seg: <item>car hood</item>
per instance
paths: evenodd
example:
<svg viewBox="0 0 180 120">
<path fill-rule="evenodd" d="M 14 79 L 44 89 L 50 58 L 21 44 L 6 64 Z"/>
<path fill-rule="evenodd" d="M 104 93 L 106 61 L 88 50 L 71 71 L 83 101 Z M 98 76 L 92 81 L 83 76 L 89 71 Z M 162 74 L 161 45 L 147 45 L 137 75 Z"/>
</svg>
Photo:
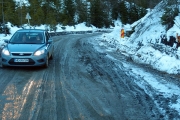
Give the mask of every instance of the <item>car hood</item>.
<svg viewBox="0 0 180 120">
<path fill-rule="evenodd" d="M 39 49 L 43 47 L 44 46 L 46 45 L 42 44 L 8 44 L 7 47 L 8 48 L 10 52 L 34 52 Z"/>
</svg>

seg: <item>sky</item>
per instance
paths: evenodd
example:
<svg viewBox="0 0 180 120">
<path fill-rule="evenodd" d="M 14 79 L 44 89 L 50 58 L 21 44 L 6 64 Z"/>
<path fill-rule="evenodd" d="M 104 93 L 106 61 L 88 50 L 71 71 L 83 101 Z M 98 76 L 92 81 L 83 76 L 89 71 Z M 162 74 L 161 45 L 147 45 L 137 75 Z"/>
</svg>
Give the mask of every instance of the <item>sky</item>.
<svg viewBox="0 0 180 120">
<path fill-rule="evenodd" d="M 177 32 L 180 36 L 180 27 L 178 21 L 180 21 L 180 17 L 178 15 L 174 20 L 176 24 L 170 29 L 166 31 L 164 26 L 161 25 L 161 20 L 160 18 L 164 12 L 159 10 L 158 4 L 154 9 L 148 10 L 148 13 L 144 17 L 137 21 L 131 24 L 122 25 L 121 20 L 114 21 L 115 27 L 112 27 L 111 30 L 113 32 L 103 34 L 96 39 L 96 44 L 100 46 L 115 46 L 113 47 L 106 47 L 107 51 L 117 52 L 117 50 L 121 52 L 125 55 L 132 58 L 135 62 L 149 65 L 153 68 L 157 70 L 165 72 L 169 74 L 180 74 L 180 48 L 176 49 L 175 45 L 172 47 L 162 44 L 160 39 L 162 34 L 166 36 L 169 41 L 169 37 L 172 36 L 176 37 Z M 147 94 L 152 94 L 144 88 L 144 84 L 150 84 L 153 88 L 158 90 L 158 92 L 163 93 L 163 97 L 171 97 L 175 95 L 179 96 L 176 103 L 172 103 L 170 106 L 180 112 L 180 89 L 177 85 L 173 84 L 163 84 L 158 80 L 154 78 L 151 74 L 145 72 L 138 68 L 133 68 L 132 70 L 133 74 L 142 76 L 145 79 L 142 81 L 136 81 L 139 86 L 147 92 Z M 66 26 L 66 30 L 63 30 L 61 25 L 57 25 L 57 32 L 64 31 L 88 31 L 90 30 L 95 31 L 98 29 L 95 27 L 86 27 L 84 22 L 75 26 Z M 16 30 L 21 29 L 14 26 L 12 28 L 10 23 L 6 24 L 10 29 L 11 35 L 4 36 L 6 35 L 0 33 L 0 45 L 4 44 L 4 39 L 10 39 L 13 34 Z M 125 32 L 132 30 L 132 28 L 135 28 L 135 32 L 129 37 L 125 36 L 124 38 L 121 38 L 120 33 L 121 29 L 125 29 Z M 43 25 L 35 27 L 38 29 L 44 29 L 47 28 Z M 102 42 L 102 40 L 105 41 L 106 42 Z M 131 67 L 130 65 L 126 67 Z M 28 26 L 25 27 L 28 28 Z"/>
</svg>

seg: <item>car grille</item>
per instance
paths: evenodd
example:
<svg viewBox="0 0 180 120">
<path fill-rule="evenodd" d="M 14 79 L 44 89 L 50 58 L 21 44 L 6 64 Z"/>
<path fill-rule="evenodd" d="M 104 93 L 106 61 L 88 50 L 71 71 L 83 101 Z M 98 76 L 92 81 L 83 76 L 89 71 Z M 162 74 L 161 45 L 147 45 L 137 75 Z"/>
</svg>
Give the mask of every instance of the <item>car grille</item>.
<svg viewBox="0 0 180 120">
<path fill-rule="evenodd" d="M 11 65 L 34 65 L 35 64 L 34 60 L 30 59 L 29 58 L 29 62 L 14 62 L 14 58 L 10 60 L 9 63 Z"/>
<path fill-rule="evenodd" d="M 31 53 L 12 53 L 13 56 L 31 56 L 33 54 Z"/>
</svg>

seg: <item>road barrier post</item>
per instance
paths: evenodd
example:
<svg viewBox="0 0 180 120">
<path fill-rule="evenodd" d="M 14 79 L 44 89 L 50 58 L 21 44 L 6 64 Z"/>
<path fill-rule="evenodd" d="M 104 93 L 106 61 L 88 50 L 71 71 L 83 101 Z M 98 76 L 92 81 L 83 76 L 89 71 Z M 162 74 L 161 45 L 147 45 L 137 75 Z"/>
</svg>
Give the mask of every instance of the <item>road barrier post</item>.
<svg viewBox="0 0 180 120">
<path fill-rule="evenodd" d="M 124 38 L 124 33 L 125 35 L 124 30 L 125 29 L 121 29 L 121 33 L 119 34 L 121 34 L 121 38 Z"/>
</svg>

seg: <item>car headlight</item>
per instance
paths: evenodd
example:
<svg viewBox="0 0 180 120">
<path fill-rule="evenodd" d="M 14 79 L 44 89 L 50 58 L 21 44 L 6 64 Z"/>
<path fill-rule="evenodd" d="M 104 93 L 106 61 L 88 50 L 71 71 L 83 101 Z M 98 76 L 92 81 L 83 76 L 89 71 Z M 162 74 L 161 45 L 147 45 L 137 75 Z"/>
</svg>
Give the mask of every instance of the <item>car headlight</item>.
<svg viewBox="0 0 180 120">
<path fill-rule="evenodd" d="M 42 49 L 37 51 L 33 54 L 36 56 L 39 56 L 45 53 L 45 49 Z"/>
<path fill-rule="evenodd" d="M 9 56 L 10 54 L 9 50 L 5 49 L 3 49 L 2 52 L 3 54 Z"/>
</svg>

